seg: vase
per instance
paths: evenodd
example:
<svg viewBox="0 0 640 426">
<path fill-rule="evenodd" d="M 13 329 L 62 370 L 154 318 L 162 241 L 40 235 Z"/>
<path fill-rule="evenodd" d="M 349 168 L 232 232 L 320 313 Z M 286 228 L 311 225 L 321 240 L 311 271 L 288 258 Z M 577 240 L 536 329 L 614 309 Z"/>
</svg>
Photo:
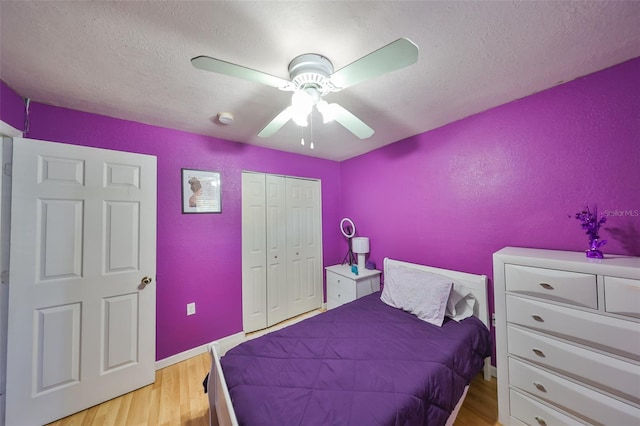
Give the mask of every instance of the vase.
<svg viewBox="0 0 640 426">
<path fill-rule="evenodd" d="M 585 251 L 586 255 L 587 258 L 602 259 L 604 258 L 603 253 L 597 248 L 602 244 L 600 244 L 598 239 L 593 239 L 590 244 L 590 248 L 589 249 Z"/>
</svg>

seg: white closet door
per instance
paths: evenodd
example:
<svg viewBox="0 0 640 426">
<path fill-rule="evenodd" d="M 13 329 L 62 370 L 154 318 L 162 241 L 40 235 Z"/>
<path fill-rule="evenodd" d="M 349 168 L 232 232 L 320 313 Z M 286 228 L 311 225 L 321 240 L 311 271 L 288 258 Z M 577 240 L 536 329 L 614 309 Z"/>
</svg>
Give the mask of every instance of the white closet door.
<svg viewBox="0 0 640 426">
<path fill-rule="evenodd" d="M 287 215 L 286 208 L 286 196 L 285 191 L 287 179 L 281 176 L 266 175 L 266 193 L 267 251 L 267 326 L 271 326 L 289 318 L 287 307 L 287 276 L 286 267 L 287 263 L 286 236 Z"/>
<path fill-rule="evenodd" d="M 289 318 L 321 307 L 322 301 L 322 262 L 321 195 L 320 181 L 286 178 L 287 227 L 287 240 L 288 266 L 287 270 L 288 302 Z"/>
<path fill-rule="evenodd" d="M 266 279 L 266 220 L 265 175 L 256 173 L 242 173 L 242 288 L 243 328 L 246 333 L 262 329 L 267 327 L 266 297 Z"/>
<path fill-rule="evenodd" d="M 242 250 L 243 328 L 246 333 L 265 328 L 297 315 L 319 308 L 322 303 L 322 248 L 320 182 L 316 181 L 246 172 L 242 174 Z"/>
</svg>

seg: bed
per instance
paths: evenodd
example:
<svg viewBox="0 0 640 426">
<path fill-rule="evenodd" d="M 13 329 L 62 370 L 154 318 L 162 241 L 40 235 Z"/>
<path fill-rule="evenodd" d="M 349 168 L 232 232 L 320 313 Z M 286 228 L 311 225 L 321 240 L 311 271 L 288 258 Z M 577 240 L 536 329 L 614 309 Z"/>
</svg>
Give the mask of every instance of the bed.
<svg viewBox="0 0 640 426">
<path fill-rule="evenodd" d="M 487 277 L 388 259 L 384 259 L 385 289 L 298 323 L 242 343 L 223 354 L 223 346 L 218 341 L 210 345 L 212 364 L 208 379 L 211 425 L 301 425 L 452 424 L 465 396 L 470 381 L 482 370 L 489 381 L 491 340 L 488 329 Z M 441 319 L 423 318 L 426 313 L 407 306 L 396 307 L 409 294 L 420 303 L 426 299 L 435 301 L 437 316 L 442 314 L 442 303 L 446 305 L 448 316 Z M 432 290 L 440 287 L 446 296 L 439 296 Z M 419 287 L 407 287 L 404 282 L 420 283 Z M 461 317 L 455 313 L 457 306 L 458 312 L 469 311 Z"/>
</svg>

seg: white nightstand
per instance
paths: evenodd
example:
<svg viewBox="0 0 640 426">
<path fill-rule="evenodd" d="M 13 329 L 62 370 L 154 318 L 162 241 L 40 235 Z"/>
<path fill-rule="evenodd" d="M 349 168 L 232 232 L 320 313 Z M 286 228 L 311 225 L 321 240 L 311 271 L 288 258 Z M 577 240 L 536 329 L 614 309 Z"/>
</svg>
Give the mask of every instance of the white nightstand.
<svg viewBox="0 0 640 426">
<path fill-rule="evenodd" d="M 351 270 L 351 266 L 347 264 L 345 265 L 337 265 L 326 267 L 327 303 L 327 310 L 332 309 L 361 297 L 380 290 L 380 277 L 381 271 L 377 270 L 361 270 L 357 276 Z"/>
</svg>

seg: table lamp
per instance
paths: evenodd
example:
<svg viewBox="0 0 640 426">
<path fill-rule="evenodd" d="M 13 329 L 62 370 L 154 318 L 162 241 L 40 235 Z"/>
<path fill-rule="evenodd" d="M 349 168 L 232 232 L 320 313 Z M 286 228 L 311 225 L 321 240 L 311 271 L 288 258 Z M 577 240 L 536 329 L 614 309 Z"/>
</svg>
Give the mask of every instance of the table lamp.
<svg viewBox="0 0 640 426">
<path fill-rule="evenodd" d="M 356 237 L 352 239 L 352 251 L 357 254 L 358 262 L 358 271 L 365 271 L 365 255 L 370 251 L 369 238 L 367 237 Z"/>
</svg>

